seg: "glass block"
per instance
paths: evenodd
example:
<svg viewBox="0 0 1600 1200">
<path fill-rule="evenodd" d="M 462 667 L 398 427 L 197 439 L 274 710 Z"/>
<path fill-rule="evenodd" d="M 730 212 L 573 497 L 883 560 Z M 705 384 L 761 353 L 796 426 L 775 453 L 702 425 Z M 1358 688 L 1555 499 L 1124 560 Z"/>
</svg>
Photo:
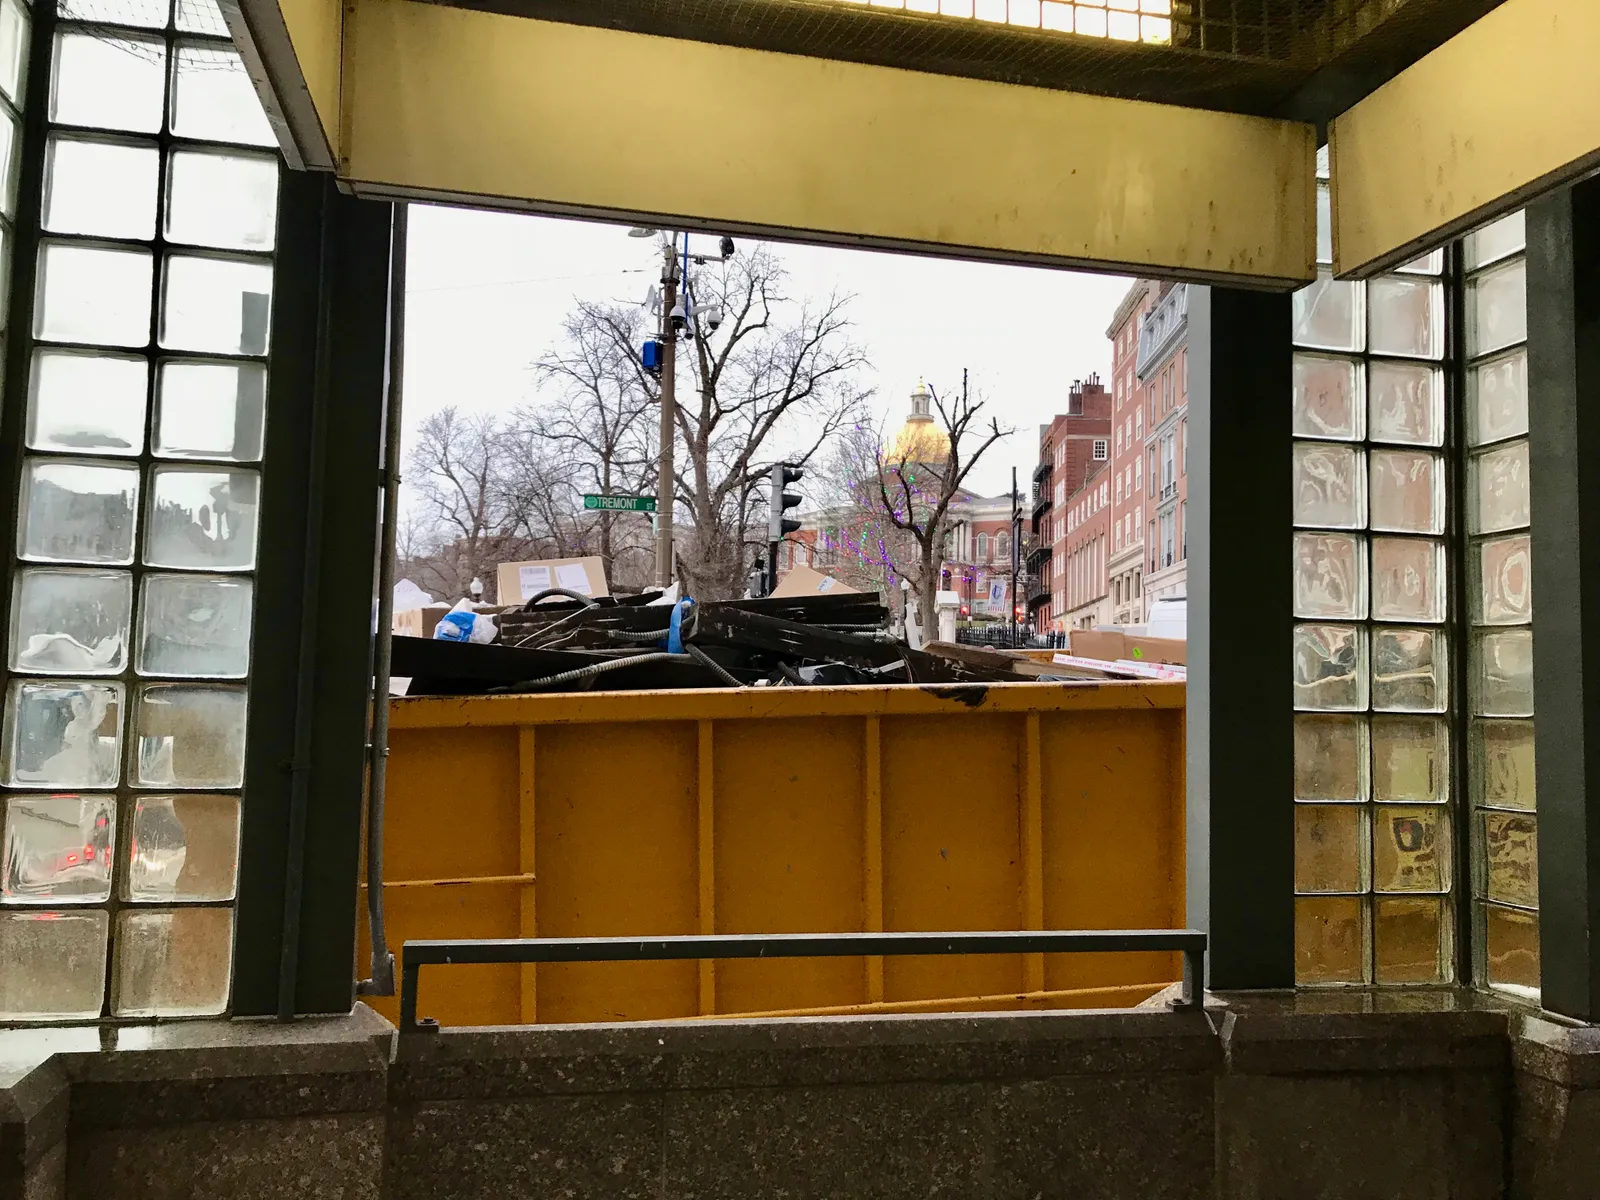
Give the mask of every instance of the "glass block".
<svg viewBox="0 0 1600 1200">
<path fill-rule="evenodd" d="M 171 124 L 175 135 L 198 140 L 269 146 L 275 145 L 274 133 L 237 51 L 207 46 L 179 46 L 177 52 Z"/>
<path fill-rule="evenodd" d="M 1528 433 L 1528 378 L 1527 349 L 1523 347 L 1509 353 L 1474 364 L 1467 373 L 1467 438 L 1469 445 L 1481 445 Z"/>
<path fill-rule="evenodd" d="M 1536 806 L 1535 775 L 1535 727 L 1533 721 L 1473 721 L 1468 734 L 1473 764 L 1469 777 L 1472 788 L 1474 805 L 1533 811 Z"/>
<path fill-rule="evenodd" d="M 156 147 L 52 134 L 47 147 L 42 227 L 50 232 L 146 240 L 154 238 L 160 161 Z"/>
<path fill-rule="evenodd" d="M 1367 665 L 1365 631 L 1357 626 L 1301 624 L 1294 628 L 1294 685 L 1295 707 L 1302 710 L 1359 711 L 1367 708 Z"/>
<path fill-rule="evenodd" d="M 139 787 L 230 788 L 242 786 L 245 737 L 246 693 L 244 687 L 213 687 L 194 685 L 163 684 L 143 686 L 139 692 L 135 722 L 136 753 L 133 771 L 133 783 Z"/>
<path fill-rule="evenodd" d="M 35 350 L 30 381 L 27 444 L 31 449 L 114 455 L 137 455 L 143 448 L 149 369 L 144 357 L 42 349 Z"/>
<path fill-rule="evenodd" d="M 1297 353 L 1293 357 L 1293 434 L 1298 437 L 1350 440 L 1360 440 L 1363 435 L 1362 382 L 1358 364 L 1352 359 Z"/>
<path fill-rule="evenodd" d="M 277 161 L 270 157 L 184 150 L 174 150 L 169 161 L 166 237 L 171 242 L 235 250 L 272 251 L 275 242 L 278 182 Z"/>
<path fill-rule="evenodd" d="M 1443 249 L 1436 249 L 1395 268 L 1396 273 L 1409 274 L 1441 275 L 1444 269 L 1444 253 Z"/>
<path fill-rule="evenodd" d="M 180 31 L 204 34 L 220 37 L 229 37 L 230 33 L 225 20 L 215 0 L 178 0 L 176 26 Z"/>
<path fill-rule="evenodd" d="M 1477 586 L 1473 591 L 1473 620 L 1481 624 L 1525 624 L 1531 622 L 1531 546 L 1529 534 L 1485 541 L 1477 549 Z"/>
<path fill-rule="evenodd" d="M 90 1019 L 100 1016 L 104 992 L 108 916 L 103 910 L 51 911 L 0 911 L 0 1021 L 34 1021 Z"/>
<path fill-rule="evenodd" d="M 1370 437 L 1376 441 L 1438 447 L 1442 445 L 1444 428 L 1444 392 L 1441 372 L 1438 368 L 1421 364 L 1384 361 L 1375 361 L 1369 364 Z"/>
<path fill-rule="evenodd" d="M 7 903 L 56 904 L 105 902 L 110 896 L 116 798 L 106 795 L 53 795 L 49 796 L 14 796 L 5 801 L 3 850 L 0 854 L 0 899 Z"/>
<path fill-rule="evenodd" d="M 1490 533 L 1527 527 L 1530 522 L 1530 489 L 1528 455 L 1528 443 L 1524 440 L 1471 456 L 1468 461 L 1468 531 L 1475 534 Z"/>
<path fill-rule="evenodd" d="M 1410 984 L 1449 983 L 1453 976 L 1453 941 L 1447 902 L 1441 898 L 1398 898 L 1384 897 L 1374 900 L 1374 932 L 1375 983 L 1381 984 Z"/>
<path fill-rule="evenodd" d="M 15 215 L 19 168 L 18 148 L 21 140 L 21 132 L 19 122 L 11 112 L 0 107 L 0 212 L 9 217 Z"/>
<path fill-rule="evenodd" d="M 1447 805 L 1404 807 L 1379 806 L 1373 810 L 1373 888 L 1379 892 L 1445 892 L 1450 889 L 1452 860 L 1450 812 Z"/>
<path fill-rule="evenodd" d="M 1294 518 L 1295 524 L 1346 529 L 1363 528 L 1365 511 L 1365 462 L 1355 447 L 1335 444 L 1298 442 L 1293 446 Z"/>
<path fill-rule="evenodd" d="M 1294 609 L 1296 617 L 1358 620 L 1366 617 L 1366 548 L 1360 535 L 1311 533 L 1295 533 L 1294 538 Z"/>
<path fill-rule="evenodd" d="M 1300 986 L 1366 982 L 1367 949 L 1363 902 L 1359 897 L 1317 897 L 1295 898 L 1295 936 L 1296 984 Z"/>
<path fill-rule="evenodd" d="M 1325 143 L 1317 148 L 1315 159 L 1315 175 L 1318 180 L 1326 181 L 1331 178 L 1331 150 L 1329 145 Z"/>
<path fill-rule="evenodd" d="M 163 457 L 241 461 L 256 461 L 262 456 L 267 371 L 263 364 L 249 362 L 171 361 L 160 364 L 157 380 L 157 413 L 152 450 Z"/>
<path fill-rule="evenodd" d="M 1447 699 L 1447 660 L 1445 634 L 1442 630 L 1386 628 L 1372 630 L 1372 707 L 1379 711 L 1436 712 L 1445 710 Z"/>
<path fill-rule="evenodd" d="M 1413 538 L 1374 538 L 1372 542 L 1372 619 L 1412 622 L 1444 621 L 1446 614 L 1446 575 L 1445 548 L 1442 542 Z"/>
<path fill-rule="evenodd" d="M 104 24 L 160 29 L 166 26 L 171 0 L 60 0 L 59 13 L 62 18 Z"/>
<path fill-rule="evenodd" d="M 38 561 L 76 562 L 124 565 L 132 561 L 136 506 L 140 481 L 139 467 L 65 460 L 29 458 L 23 468 L 19 556 Z"/>
<path fill-rule="evenodd" d="M 18 572 L 13 594 L 10 662 L 11 670 L 43 674 L 116 674 L 126 667 L 132 608 L 132 577 L 130 573 L 86 570 L 26 569 Z"/>
<path fill-rule="evenodd" d="M 1419 277 L 1390 275 L 1373 279 L 1368 283 L 1367 300 L 1369 319 L 1368 349 L 1371 353 L 1415 358 L 1438 359 L 1443 357 L 1444 300 L 1442 284 L 1435 280 Z"/>
<path fill-rule="evenodd" d="M 1466 286 L 1466 338 L 1468 354 L 1474 356 L 1491 353 L 1525 341 L 1527 337 L 1526 273 L 1524 260 L 1517 259 L 1468 278 Z"/>
<path fill-rule="evenodd" d="M 1534 814 L 1493 811 L 1483 811 L 1476 814 L 1479 825 L 1479 852 L 1476 858 L 1475 894 L 1484 899 L 1536 909 L 1539 902 L 1537 836 L 1537 821 Z"/>
<path fill-rule="evenodd" d="M 1394 450 L 1374 450 L 1370 452 L 1369 475 L 1371 529 L 1384 531 L 1441 534 L 1444 528 L 1444 466 L 1442 456 L 1422 451 Z"/>
<path fill-rule="evenodd" d="M 1479 941 L 1483 948 L 1485 981 L 1490 987 L 1515 993 L 1530 998 L 1536 998 L 1540 988 L 1540 952 L 1537 914 L 1493 905 L 1480 905 L 1478 909 Z"/>
<path fill-rule="evenodd" d="M 1330 269 L 1319 268 L 1317 281 L 1296 291 L 1293 296 L 1293 343 L 1302 348 L 1354 352 L 1363 350 L 1365 329 L 1364 284 L 1333 280 Z"/>
<path fill-rule="evenodd" d="M 270 261 L 173 255 L 168 257 L 164 281 L 160 342 L 165 348 L 223 354 L 265 354 L 267 346 L 273 273 Z"/>
<path fill-rule="evenodd" d="M 158 133 L 162 127 L 167 53 L 164 40 L 158 36 L 112 36 L 100 31 L 63 30 L 56 34 L 54 71 L 49 116 L 57 124 L 146 133 Z"/>
<path fill-rule="evenodd" d="M 1474 634 L 1474 692 L 1472 710 L 1474 715 L 1489 716 L 1531 717 L 1534 712 L 1532 645 L 1532 632 L 1524 628 Z"/>
<path fill-rule="evenodd" d="M 1295 890 L 1297 894 L 1338 893 L 1357 893 L 1365 890 L 1366 808 L 1358 805 L 1322 805 L 1295 805 Z"/>
<path fill-rule="evenodd" d="M 248 672 L 250 643 L 253 584 L 247 577 L 155 574 L 144 577 L 140 607 L 140 635 L 137 668 L 140 674 L 216 678 L 243 678 Z"/>
<path fill-rule="evenodd" d="M 1380 801 L 1406 801 L 1416 803 L 1443 802 L 1449 795 L 1449 737 L 1446 723 L 1438 719 L 1389 716 L 1372 718 L 1371 730 L 1373 798 Z"/>
<path fill-rule="evenodd" d="M 113 787 L 118 783 L 122 737 L 121 712 L 124 687 L 116 682 L 13 680 L 6 703 L 4 783 L 9 786 L 100 789 Z"/>
<path fill-rule="evenodd" d="M 119 1017 L 215 1016 L 224 1012 L 228 1001 L 233 939 L 233 914 L 230 908 L 186 908 L 174 910 L 124 910 L 118 914 L 115 973 L 112 1008 Z"/>
<path fill-rule="evenodd" d="M 1331 186 L 1319 183 L 1316 189 L 1316 221 L 1317 243 L 1316 262 L 1320 265 L 1331 265 L 1333 261 L 1333 236 L 1331 206 Z"/>
<path fill-rule="evenodd" d="M 1525 250 L 1526 245 L 1525 214 L 1523 210 L 1518 210 L 1467 235 L 1464 241 L 1466 267 L 1470 269 L 1484 266 Z"/>
<path fill-rule="evenodd" d="M 240 805 L 235 795 L 182 795 L 140 796 L 135 803 L 125 898 L 134 904 L 179 901 L 230 901 L 235 895 L 237 878 Z"/>
<path fill-rule="evenodd" d="M 20 0 L 0 0 L 0 90 L 18 109 L 22 107 L 31 24 L 27 6 Z"/>
<path fill-rule="evenodd" d="M 149 529 L 145 551 L 146 564 L 157 567 L 207 570 L 247 569 L 255 564 L 259 474 L 250 470 L 221 471 L 182 467 L 157 467 L 152 474 Z"/>
<path fill-rule="evenodd" d="M 1298 714 L 1294 720 L 1295 799 L 1305 801 L 1361 801 L 1367 796 L 1367 757 L 1366 718 Z"/>
<path fill-rule="evenodd" d="M 45 241 L 40 249 L 34 333 L 42 340 L 142 348 L 149 343 L 153 259 L 149 250 L 119 249 Z"/>
</svg>

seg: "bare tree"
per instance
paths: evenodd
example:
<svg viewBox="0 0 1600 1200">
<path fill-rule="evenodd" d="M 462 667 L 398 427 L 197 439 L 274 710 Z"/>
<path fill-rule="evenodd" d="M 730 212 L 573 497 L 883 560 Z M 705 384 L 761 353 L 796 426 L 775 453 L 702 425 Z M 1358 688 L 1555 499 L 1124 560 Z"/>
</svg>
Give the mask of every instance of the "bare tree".
<svg viewBox="0 0 1600 1200">
<path fill-rule="evenodd" d="M 644 312 L 635 305 L 581 301 L 563 324 L 563 342 L 533 365 L 537 383 L 555 397 L 542 396 L 535 406 L 519 410 L 512 422 L 523 462 L 540 463 L 545 476 L 554 475 L 552 458 L 559 463 L 570 487 L 539 490 L 517 488 L 531 508 L 545 505 L 535 524 L 552 531 L 571 525 L 582 541 L 593 526 L 608 577 L 614 580 L 643 572 L 647 526 L 640 516 L 603 510 L 579 522 L 571 520 L 582 492 L 648 494 L 656 487 L 657 457 L 653 442 L 654 405 L 659 402 L 659 383 L 640 363 L 638 349 L 644 337 Z M 551 504 L 560 491 L 560 503 Z"/>
<path fill-rule="evenodd" d="M 420 562 L 418 584 L 442 598 L 465 596 L 474 577 L 484 581 L 486 600 L 495 595 L 495 569 L 499 562 L 526 556 L 530 540 L 519 526 L 518 512 L 505 485 L 507 459 L 503 431 L 497 418 L 488 414 L 463 414 L 450 405 L 424 419 L 409 456 L 407 481 L 416 493 L 415 516 L 421 528 L 407 531 L 415 549 L 426 548 L 428 556 Z"/>
<path fill-rule="evenodd" d="M 901 572 L 909 581 L 918 605 L 918 623 L 925 632 L 936 628 L 935 603 L 949 527 L 949 508 L 962 495 L 965 479 L 984 454 L 997 442 L 1013 433 L 991 418 L 986 427 L 977 420 L 984 401 L 973 399 L 964 369 L 960 394 L 948 403 L 930 386 L 934 409 L 950 442 L 948 454 L 942 462 L 918 462 L 910 460 L 908 447 L 896 455 L 879 451 L 874 472 L 877 497 L 875 517 L 889 528 L 905 533 L 913 542 L 914 556 L 909 564 L 901 566 Z"/>
<path fill-rule="evenodd" d="M 743 590 L 746 544 L 759 540 L 752 536 L 753 510 L 759 506 L 762 481 L 776 460 L 805 464 L 838 433 L 858 421 L 870 392 L 858 378 L 868 359 L 852 339 L 847 297 L 835 292 L 822 300 L 792 299 L 784 292 L 785 272 L 769 248 L 759 245 L 737 257 L 692 268 L 688 283 L 691 302 L 683 355 L 690 362 L 691 386 L 678 392 L 678 433 L 685 447 L 675 485 L 679 503 L 688 509 L 691 528 L 677 546 L 678 571 L 689 593 L 708 599 L 726 598 Z M 715 329 L 710 321 L 713 313 L 722 319 Z"/>
</svg>

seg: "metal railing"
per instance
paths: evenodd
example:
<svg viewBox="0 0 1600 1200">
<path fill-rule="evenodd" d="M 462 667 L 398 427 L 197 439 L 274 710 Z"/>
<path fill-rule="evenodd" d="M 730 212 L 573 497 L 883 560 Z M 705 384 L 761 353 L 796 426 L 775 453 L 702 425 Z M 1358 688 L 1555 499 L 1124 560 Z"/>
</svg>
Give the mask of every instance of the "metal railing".
<svg viewBox="0 0 1600 1200">
<path fill-rule="evenodd" d="M 423 966 L 839 957 L 1045 953 L 1097 953 L 1175 951 L 1184 954 L 1180 997 L 1171 1004 L 1175 1010 L 1197 1009 L 1204 988 L 1207 936 L 1203 931 L 1185 930 L 1134 930 L 839 933 L 569 938 L 409 940 L 403 945 L 399 1027 L 402 1035 L 438 1031 L 437 1021 L 416 1018 L 420 971 Z"/>
</svg>

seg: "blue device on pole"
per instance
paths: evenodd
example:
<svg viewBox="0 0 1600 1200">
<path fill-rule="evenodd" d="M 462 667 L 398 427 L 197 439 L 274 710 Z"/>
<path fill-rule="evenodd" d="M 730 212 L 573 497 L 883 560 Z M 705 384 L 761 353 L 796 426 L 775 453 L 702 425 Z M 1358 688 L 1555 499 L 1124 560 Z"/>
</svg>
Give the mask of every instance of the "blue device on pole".
<svg viewBox="0 0 1600 1200">
<path fill-rule="evenodd" d="M 647 371 L 658 374 L 663 368 L 664 357 L 662 341 L 656 339 L 648 339 L 643 344 L 641 354 L 641 365 Z"/>
</svg>

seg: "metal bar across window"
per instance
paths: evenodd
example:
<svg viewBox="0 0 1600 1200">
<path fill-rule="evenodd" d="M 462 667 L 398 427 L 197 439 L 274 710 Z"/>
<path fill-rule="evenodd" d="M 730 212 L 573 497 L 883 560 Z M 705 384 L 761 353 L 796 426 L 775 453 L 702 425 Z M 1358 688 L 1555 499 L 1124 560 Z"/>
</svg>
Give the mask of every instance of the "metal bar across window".
<svg viewBox="0 0 1600 1200">
<path fill-rule="evenodd" d="M 847 957 L 872 956 L 1179 951 L 1185 956 L 1180 996 L 1172 1007 L 1191 1010 L 1200 1004 L 1207 936 L 1202 930 L 995 931 L 965 932 L 858 932 L 635 937 L 413 940 L 403 944 L 400 1029 L 403 1034 L 437 1030 L 437 1023 L 416 1018 L 420 971 L 423 966 L 550 963 L 632 962 L 674 960 Z"/>
</svg>

